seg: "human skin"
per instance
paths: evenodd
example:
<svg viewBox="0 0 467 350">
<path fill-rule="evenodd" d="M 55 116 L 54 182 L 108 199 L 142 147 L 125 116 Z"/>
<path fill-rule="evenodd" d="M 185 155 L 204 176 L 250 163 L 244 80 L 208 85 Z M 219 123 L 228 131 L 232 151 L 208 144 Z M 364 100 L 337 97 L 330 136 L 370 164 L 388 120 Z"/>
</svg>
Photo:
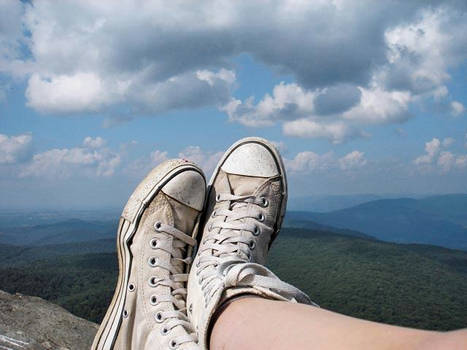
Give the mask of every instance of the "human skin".
<svg viewBox="0 0 467 350">
<path fill-rule="evenodd" d="M 231 302 L 218 317 L 213 326 L 210 342 L 210 350 L 234 350 L 265 349 L 269 350 L 302 349 L 338 350 L 342 349 L 369 350 L 409 350 L 467 349 L 467 329 L 449 332 L 436 332 L 393 326 L 359 319 L 343 315 L 320 308 L 307 305 L 264 299 L 256 297 L 238 298 Z"/>
</svg>

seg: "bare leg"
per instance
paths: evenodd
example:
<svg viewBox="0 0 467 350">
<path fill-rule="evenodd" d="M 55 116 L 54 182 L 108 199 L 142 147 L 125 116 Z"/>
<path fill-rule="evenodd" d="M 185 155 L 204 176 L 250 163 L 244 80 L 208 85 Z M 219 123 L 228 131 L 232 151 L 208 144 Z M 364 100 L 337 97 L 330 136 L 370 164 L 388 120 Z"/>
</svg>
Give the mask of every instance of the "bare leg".
<svg viewBox="0 0 467 350">
<path fill-rule="evenodd" d="M 251 297 L 239 299 L 232 302 L 221 314 L 214 325 L 210 342 L 212 350 L 222 349 L 227 350 L 232 349 L 265 349 L 269 350 L 290 349 L 309 349 L 332 350 L 347 349 L 370 350 L 439 349 L 467 349 L 467 330 L 463 330 L 446 333 L 418 330 L 381 324 L 349 317 L 322 309 L 310 306 Z"/>
</svg>

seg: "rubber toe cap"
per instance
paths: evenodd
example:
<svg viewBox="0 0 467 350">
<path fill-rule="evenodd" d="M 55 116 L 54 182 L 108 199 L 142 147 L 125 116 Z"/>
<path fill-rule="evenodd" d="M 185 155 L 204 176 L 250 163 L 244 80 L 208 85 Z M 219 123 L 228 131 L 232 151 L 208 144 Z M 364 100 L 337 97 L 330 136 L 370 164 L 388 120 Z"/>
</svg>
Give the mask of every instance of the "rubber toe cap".
<svg viewBox="0 0 467 350">
<path fill-rule="evenodd" d="M 205 178 L 199 172 L 192 170 L 186 170 L 178 174 L 167 183 L 162 189 L 165 194 L 182 203 L 190 207 L 199 211 L 203 210 L 206 188 Z"/>
<path fill-rule="evenodd" d="M 279 174 L 279 169 L 271 152 L 266 145 L 254 142 L 243 144 L 236 148 L 227 158 L 222 166 L 222 170 L 230 174 L 261 177 L 271 177 Z"/>
</svg>

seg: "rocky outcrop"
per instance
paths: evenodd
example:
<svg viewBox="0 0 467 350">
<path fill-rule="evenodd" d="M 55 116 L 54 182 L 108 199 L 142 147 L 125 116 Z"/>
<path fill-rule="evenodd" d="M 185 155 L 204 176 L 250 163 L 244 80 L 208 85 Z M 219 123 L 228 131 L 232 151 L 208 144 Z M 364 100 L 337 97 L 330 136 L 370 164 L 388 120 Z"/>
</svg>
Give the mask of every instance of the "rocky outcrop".
<svg viewBox="0 0 467 350">
<path fill-rule="evenodd" d="M 90 348 L 94 336 L 97 331 L 98 325 L 73 315 L 61 307 L 37 297 L 26 296 L 19 294 L 12 295 L 6 292 L 0 291 L 0 349 L 5 350 L 48 350 L 52 349 L 57 350 L 81 350 Z"/>
</svg>

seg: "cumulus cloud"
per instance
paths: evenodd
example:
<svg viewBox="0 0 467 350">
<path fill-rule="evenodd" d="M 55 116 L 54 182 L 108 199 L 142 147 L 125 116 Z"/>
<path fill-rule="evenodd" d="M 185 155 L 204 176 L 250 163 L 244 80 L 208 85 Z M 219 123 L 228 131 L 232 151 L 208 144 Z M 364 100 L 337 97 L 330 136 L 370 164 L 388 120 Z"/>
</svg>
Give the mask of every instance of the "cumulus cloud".
<svg viewBox="0 0 467 350">
<path fill-rule="evenodd" d="M 453 116 L 464 113 L 463 103 L 454 100 L 448 89 L 449 71 L 465 60 L 467 43 L 465 13 L 465 1 L 413 2 L 400 0 L 387 2 L 341 0 L 304 2 L 291 1 L 255 2 L 214 0 L 194 3 L 152 1 L 143 3 L 129 0 L 117 6 L 110 0 L 96 2 L 69 0 L 61 1 L 45 0 L 36 2 L 1 2 L 0 16 L 0 71 L 13 76 L 23 76 L 27 81 L 26 95 L 29 106 L 41 112 L 60 114 L 111 112 L 122 107 L 132 116 L 163 113 L 177 109 L 217 106 L 228 115 L 229 120 L 253 127 L 263 127 L 284 123 L 284 132 L 297 136 L 329 138 L 333 143 L 365 135 L 364 128 L 370 124 L 401 123 L 410 118 L 409 108 L 414 102 L 434 101 L 449 106 Z M 245 53 L 275 71 L 293 78 L 295 82 L 278 84 L 256 103 L 253 97 L 241 99 L 235 97 L 236 77 L 233 63 L 236 56 Z M 299 120 L 310 129 L 298 135 L 295 131 L 297 124 L 285 125 Z M 129 120 L 123 113 L 109 113 L 119 120 Z"/>
<path fill-rule="evenodd" d="M 334 144 L 338 144 L 353 138 L 364 137 L 368 135 L 364 132 L 341 121 L 328 123 L 318 122 L 308 119 L 300 119 L 293 121 L 284 123 L 283 128 L 284 134 L 290 136 L 294 136 L 306 138 L 325 138 L 329 140 Z"/>
<path fill-rule="evenodd" d="M 293 173 L 310 173 L 320 171 L 326 171 L 332 169 L 339 169 L 343 171 L 347 171 L 360 168 L 366 165 L 367 161 L 363 152 L 357 151 L 355 150 L 338 159 L 332 152 L 328 152 L 321 155 L 311 151 L 306 151 L 298 153 L 294 158 L 290 159 L 285 158 L 284 160 L 287 170 Z"/>
<path fill-rule="evenodd" d="M 214 169 L 224 152 L 216 152 L 206 151 L 198 146 L 188 146 L 177 153 L 176 157 L 191 161 L 195 163 L 204 170 L 206 174 L 210 174 Z M 156 149 L 149 154 L 132 161 L 125 167 L 124 172 L 125 173 L 135 178 L 140 178 L 154 167 L 166 160 L 171 158 L 168 152 L 158 149 Z"/>
<path fill-rule="evenodd" d="M 27 160 L 31 155 L 32 135 L 28 134 L 23 134 L 16 136 L 9 136 L 4 134 L 0 134 L 0 164 L 11 164 L 21 162 Z"/>
<path fill-rule="evenodd" d="M 181 151 L 178 155 L 180 159 L 181 158 L 189 160 L 194 162 L 200 166 L 207 174 L 210 174 L 215 168 L 220 159 L 225 152 L 211 152 L 202 150 L 199 146 L 189 146 Z"/>
<path fill-rule="evenodd" d="M 366 165 L 367 161 L 364 156 L 364 153 L 359 151 L 352 151 L 352 152 L 339 159 L 339 165 L 341 169 L 346 170 L 352 169 L 359 168 L 365 165 Z"/>
<path fill-rule="evenodd" d="M 295 83 L 289 84 L 282 83 L 275 86 L 273 90 L 272 96 L 268 94 L 260 101 L 255 105 L 252 97 L 243 102 L 239 100 L 233 99 L 222 109 L 227 112 L 230 121 L 237 121 L 248 126 L 268 126 L 279 120 L 293 120 L 307 116 L 313 113 L 314 109 L 314 99 L 316 95 L 314 93 L 308 92 Z"/>
<path fill-rule="evenodd" d="M 29 80 L 26 94 L 28 101 L 28 105 L 39 111 L 50 113 L 71 113 L 97 111 L 103 106 L 109 103 L 111 99 L 109 91 L 97 75 L 90 73 L 79 73 L 72 75 L 63 75 L 48 77 L 41 76 L 37 74 L 33 74 Z"/>
<path fill-rule="evenodd" d="M 430 141 L 425 143 L 425 150 L 426 154 L 418 157 L 414 160 L 415 164 L 431 164 L 436 156 L 438 155 L 440 148 L 441 143 L 438 138 L 434 138 Z"/>
<path fill-rule="evenodd" d="M 418 166 L 421 170 L 426 171 L 438 169 L 443 173 L 447 173 L 453 169 L 462 169 L 466 167 L 467 163 L 467 154 L 456 154 L 445 149 L 449 148 L 455 141 L 453 138 L 448 137 L 441 142 L 438 138 L 434 138 L 430 141 L 425 143 L 425 154 L 418 157 L 414 160 L 414 164 Z"/>
<path fill-rule="evenodd" d="M 356 106 L 343 113 L 342 118 L 350 120 L 354 120 L 370 124 L 376 124 L 402 122 L 406 120 L 410 117 L 408 113 L 408 107 L 411 100 L 411 94 L 407 91 L 386 91 L 377 87 L 370 89 L 360 88 L 361 92 L 361 96 L 360 103 Z"/>
<path fill-rule="evenodd" d="M 99 148 L 103 147 L 106 143 L 106 142 L 103 138 L 99 137 L 91 138 L 93 137 L 88 136 L 83 140 L 83 144 L 85 147 L 94 148 Z"/>
<path fill-rule="evenodd" d="M 463 104 L 457 101 L 452 101 L 450 105 L 451 110 L 451 114 L 454 116 L 458 116 L 462 114 L 465 110 L 465 108 Z"/>
<path fill-rule="evenodd" d="M 452 145 L 455 141 L 455 139 L 451 137 L 446 137 L 448 138 L 444 138 L 442 143 L 444 147 L 448 147 Z"/>
<path fill-rule="evenodd" d="M 104 141 L 98 137 L 94 139 L 88 137 L 83 141 L 84 147 L 67 148 L 59 149 L 58 148 L 45 151 L 34 155 L 31 162 L 24 167 L 19 175 L 23 177 L 33 176 L 51 178 L 63 178 L 80 175 L 106 177 L 112 176 L 119 165 L 121 161 L 120 155 L 107 148 L 103 147 Z"/>
</svg>

